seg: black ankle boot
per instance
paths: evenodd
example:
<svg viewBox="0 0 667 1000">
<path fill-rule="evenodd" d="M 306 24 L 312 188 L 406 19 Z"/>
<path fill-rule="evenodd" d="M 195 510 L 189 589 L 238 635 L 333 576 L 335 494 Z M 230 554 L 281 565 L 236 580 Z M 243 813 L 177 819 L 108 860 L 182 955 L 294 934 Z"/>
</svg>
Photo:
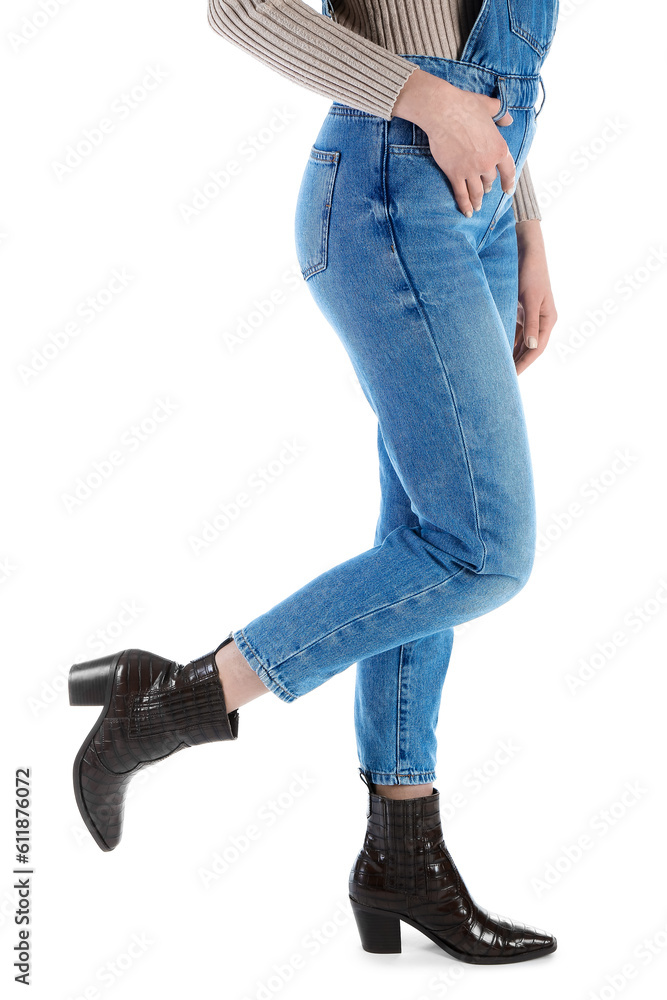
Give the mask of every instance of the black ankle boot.
<svg viewBox="0 0 667 1000">
<path fill-rule="evenodd" d="M 421 931 L 451 956 L 472 964 L 502 964 L 537 958 L 557 950 L 556 938 L 543 931 L 515 923 L 479 907 L 468 891 L 444 843 L 439 810 L 439 793 L 435 788 L 430 796 L 398 800 L 376 794 L 369 776 L 360 769 L 362 779 L 369 788 L 368 821 L 364 844 L 350 872 L 349 894 L 363 949 L 375 953 L 401 953 L 401 920 Z"/>
<path fill-rule="evenodd" d="M 98 845 L 105 851 L 113 850 L 121 840 L 126 789 L 133 775 L 142 768 L 189 746 L 209 742 L 236 739 L 238 734 L 238 710 L 227 713 L 215 656 L 218 650 L 232 639 L 231 632 L 215 650 L 183 666 L 147 651 L 131 649 L 72 666 L 69 673 L 69 699 L 71 705 L 103 705 L 102 711 L 76 756 L 73 771 L 75 797 L 83 820 Z"/>
</svg>

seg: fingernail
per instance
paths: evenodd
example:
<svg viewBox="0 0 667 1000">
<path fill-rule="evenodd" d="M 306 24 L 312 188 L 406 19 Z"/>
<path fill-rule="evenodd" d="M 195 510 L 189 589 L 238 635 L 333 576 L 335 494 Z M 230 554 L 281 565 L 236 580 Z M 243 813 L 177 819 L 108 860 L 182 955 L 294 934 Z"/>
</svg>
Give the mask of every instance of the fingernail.
<svg viewBox="0 0 667 1000">
<path fill-rule="evenodd" d="M 469 210 L 465 212 L 465 217 L 468 218 L 472 217 L 473 213 L 471 210 Z"/>
<path fill-rule="evenodd" d="M 535 336 L 530 336 L 527 340 L 527 344 L 528 348 L 532 349 L 537 348 L 538 344 L 537 338 L 533 337 Z"/>
</svg>

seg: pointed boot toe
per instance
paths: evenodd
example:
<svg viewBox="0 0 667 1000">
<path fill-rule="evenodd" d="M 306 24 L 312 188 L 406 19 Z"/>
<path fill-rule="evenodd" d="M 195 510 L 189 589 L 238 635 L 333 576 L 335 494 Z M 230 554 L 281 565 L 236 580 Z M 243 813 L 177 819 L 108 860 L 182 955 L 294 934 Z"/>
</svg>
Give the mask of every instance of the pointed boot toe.
<svg viewBox="0 0 667 1000">
<path fill-rule="evenodd" d="M 406 799 L 394 799 L 376 794 L 369 776 L 360 768 L 361 776 L 369 790 L 366 833 L 363 846 L 350 870 L 349 895 L 363 950 L 375 953 L 401 953 L 401 921 L 419 930 L 452 957 L 471 964 L 505 964 L 540 957 L 556 950 L 556 937 L 533 927 L 516 923 L 480 907 L 469 892 L 444 842 L 439 809 L 439 793 L 435 787 L 430 795 Z"/>
</svg>

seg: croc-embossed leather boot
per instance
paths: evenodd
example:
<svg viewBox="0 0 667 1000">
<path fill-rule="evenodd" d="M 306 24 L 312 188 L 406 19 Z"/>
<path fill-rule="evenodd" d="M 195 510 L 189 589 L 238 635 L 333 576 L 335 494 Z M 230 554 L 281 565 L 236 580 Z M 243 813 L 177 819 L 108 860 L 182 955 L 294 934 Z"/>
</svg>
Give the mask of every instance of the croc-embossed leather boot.
<svg viewBox="0 0 667 1000">
<path fill-rule="evenodd" d="M 349 874 L 349 895 L 363 949 L 375 953 L 401 953 L 401 920 L 421 931 L 452 957 L 474 964 L 504 964 L 541 957 L 557 950 L 556 938 L 544 931 L 515 923 L 480 907 L 470 895 L 444 843 L 439 810 L 439 792 L 434 788 L 430 795 L 408 799 L 393 799 L 377 794 L 369 775 L 360 769 L 361 777 L 369 790 L 366 839 Z"/>
<path fill-rule="evenodd" d="M 236 739 L 238 734 L 238 710 L 227 713 L 215 655 L 221 647 L 232 640 L 231 632 L 215 650 L 184 665 L 140 649 L 129 649 L 94 660 L 72 665 L 69 674 L 69 700 L 71 705 L 103 705 L 102 711 L 75 758 L 73 774 L 75 796 L 82 818 L 99 847 L 105 851 L 112 851 L 121 841 L 126 790 L 133 775 L 141 769 L 186 747 L 210 742 Z"/>
</svg>

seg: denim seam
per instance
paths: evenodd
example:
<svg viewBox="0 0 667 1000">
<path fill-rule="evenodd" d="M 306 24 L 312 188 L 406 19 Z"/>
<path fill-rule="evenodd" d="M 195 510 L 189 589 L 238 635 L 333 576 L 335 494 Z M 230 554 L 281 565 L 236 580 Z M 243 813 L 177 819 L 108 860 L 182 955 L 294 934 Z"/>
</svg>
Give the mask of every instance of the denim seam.
<svg viewBox="0 0 667 1000">
<path fill-rule="evenodd" d="M 331 115 L 341 115 L 349 117 L 356 117 L 363 120 L 375 121 L 384 121 L 383 117 L 362 110 L 349 107 L 345 107 L 336 105 L 332 105 L 329 109 L 327 113 Z"/>
<path fill-rule="evenodd" d="M 295 700 L 298 696 L 291 692 L 280 683 L 271 673 L 267 666 L 258 654 L 252 645 L 249 641 L 245 631 L 241 628 L 239 632 L 248 648 L 259 664 L 261 669 L 270 680 L 278 688 L 291 699 Z M 259 674 L 259 671 L 254 671 Z"/>
<path fill-rule="evenodd" d="M 456 400 L 447 370 L 433 334 L 428 318 L 424 312 L 406 270 L 392 224 L 389 210 L 386 177 L 386 163 L 388 154 L 388 122 L 383 129 L 382 170 L 382 184 L 385 216 L 392 238 L 392 243 L 395 248 L 395 257 L 405 280 L 409 287 L 416 308 L 423 321 L 440 364 L 441 370 L 451 399 L 462 444 L 472 494 L 475 517 L 475 527 L 477 536 L 483 552 L 482 564 L 477 572 L 483 573 L 487 560 L 487 548 L 481 534 L 479 519 L 479 508 L 467 446 Z"/>
<path fill-rule="evenodd" d="M 495 226 L 496 221 L 500 217 L 498 211 L 502 203 L 502 198 L 489 223 L 476 248 L 477 254 L 484 247 L 488 236 L 491 231 L 491 225 Z M 521 144 L 517 156 L 517 160 L 520 159 L 525 145 L 529 129 L 529 122 L 527 121 L 523 134 Z M 513 199 L 522 172 L 521 170 L 515 180 L 515 186 L 513 195 L 507 195 L 508 199 L 504 211 L 508 210 L 508 206 L 512 203 Z M 504 196 L 508 192 L 503 192 Z"/>
<path fill-rule="evenodd" d="M 401 729 L 402 680 L 403 661 L 405 645 L 401 644 L 399 652 L 398 675 L 396 713 L 397 711 L 396 726 L 396 769 L 398 770 L 401 759 L 400 747 Z"/>
<path fill-rule="evenodd" d="M 490 9 L 490 3 L 483 2 L 479 9 L 476 17 L 465 41 L 461 56 L 464 56 L 473 49 L 482 30 L 488 18 Z"/>
<path fill-rule="evenodd" d="M 443 62 L 458 66 L 469 67 L 480 73 L 482 75 L 491 78 L 497 78 L 500 74 L 504 79 L 532 82 L 539 80 L 539 71 L 535 73 L 522 73 L 502 72 L 479 63 L 470 60 L 458 59 L 452 59 L 447 57 L 435 56 L 428 56 L 421 53 L 396 53 L 406 59 L 416 58 L 419 59 L 434 59 L 439 63 Z"/>
<path fill-rule="evenodd" d="M 392 603 L 386 604 L 381 607 L 377 607 L 363 615 L 359 615 L 355 618 L 351 619 L 317 638 L 283 660 L 279 663 L 274 665 L 274 669 L 284 666 L 292 658 L 305 652 L 312 646 L 325 639 L 330 635 L 381 611 L 396 607 L 405 601 L 421 596 L 436 588 L 443 586 L 468 568 L 463 566 L 444 579 L 421 590 L 408 595 Z M 291 697 L 298 698 L 298 694 Z"/>
<path fill-rule="evenodd" d="M 428 782 L 415 782 L 415 784 L 420 783 L 427 783 L 436 780 L 436 774 L 434 770 L 404 772 L 396 771 L 391 771 L 387 772 L 375 770 L 369 767 L 364 766 L 363 770 L 370 775 L 374 783 L 385 784 L 380 778 L 385 777 L 418 777 L 427 776 Z"/>
</svg>

